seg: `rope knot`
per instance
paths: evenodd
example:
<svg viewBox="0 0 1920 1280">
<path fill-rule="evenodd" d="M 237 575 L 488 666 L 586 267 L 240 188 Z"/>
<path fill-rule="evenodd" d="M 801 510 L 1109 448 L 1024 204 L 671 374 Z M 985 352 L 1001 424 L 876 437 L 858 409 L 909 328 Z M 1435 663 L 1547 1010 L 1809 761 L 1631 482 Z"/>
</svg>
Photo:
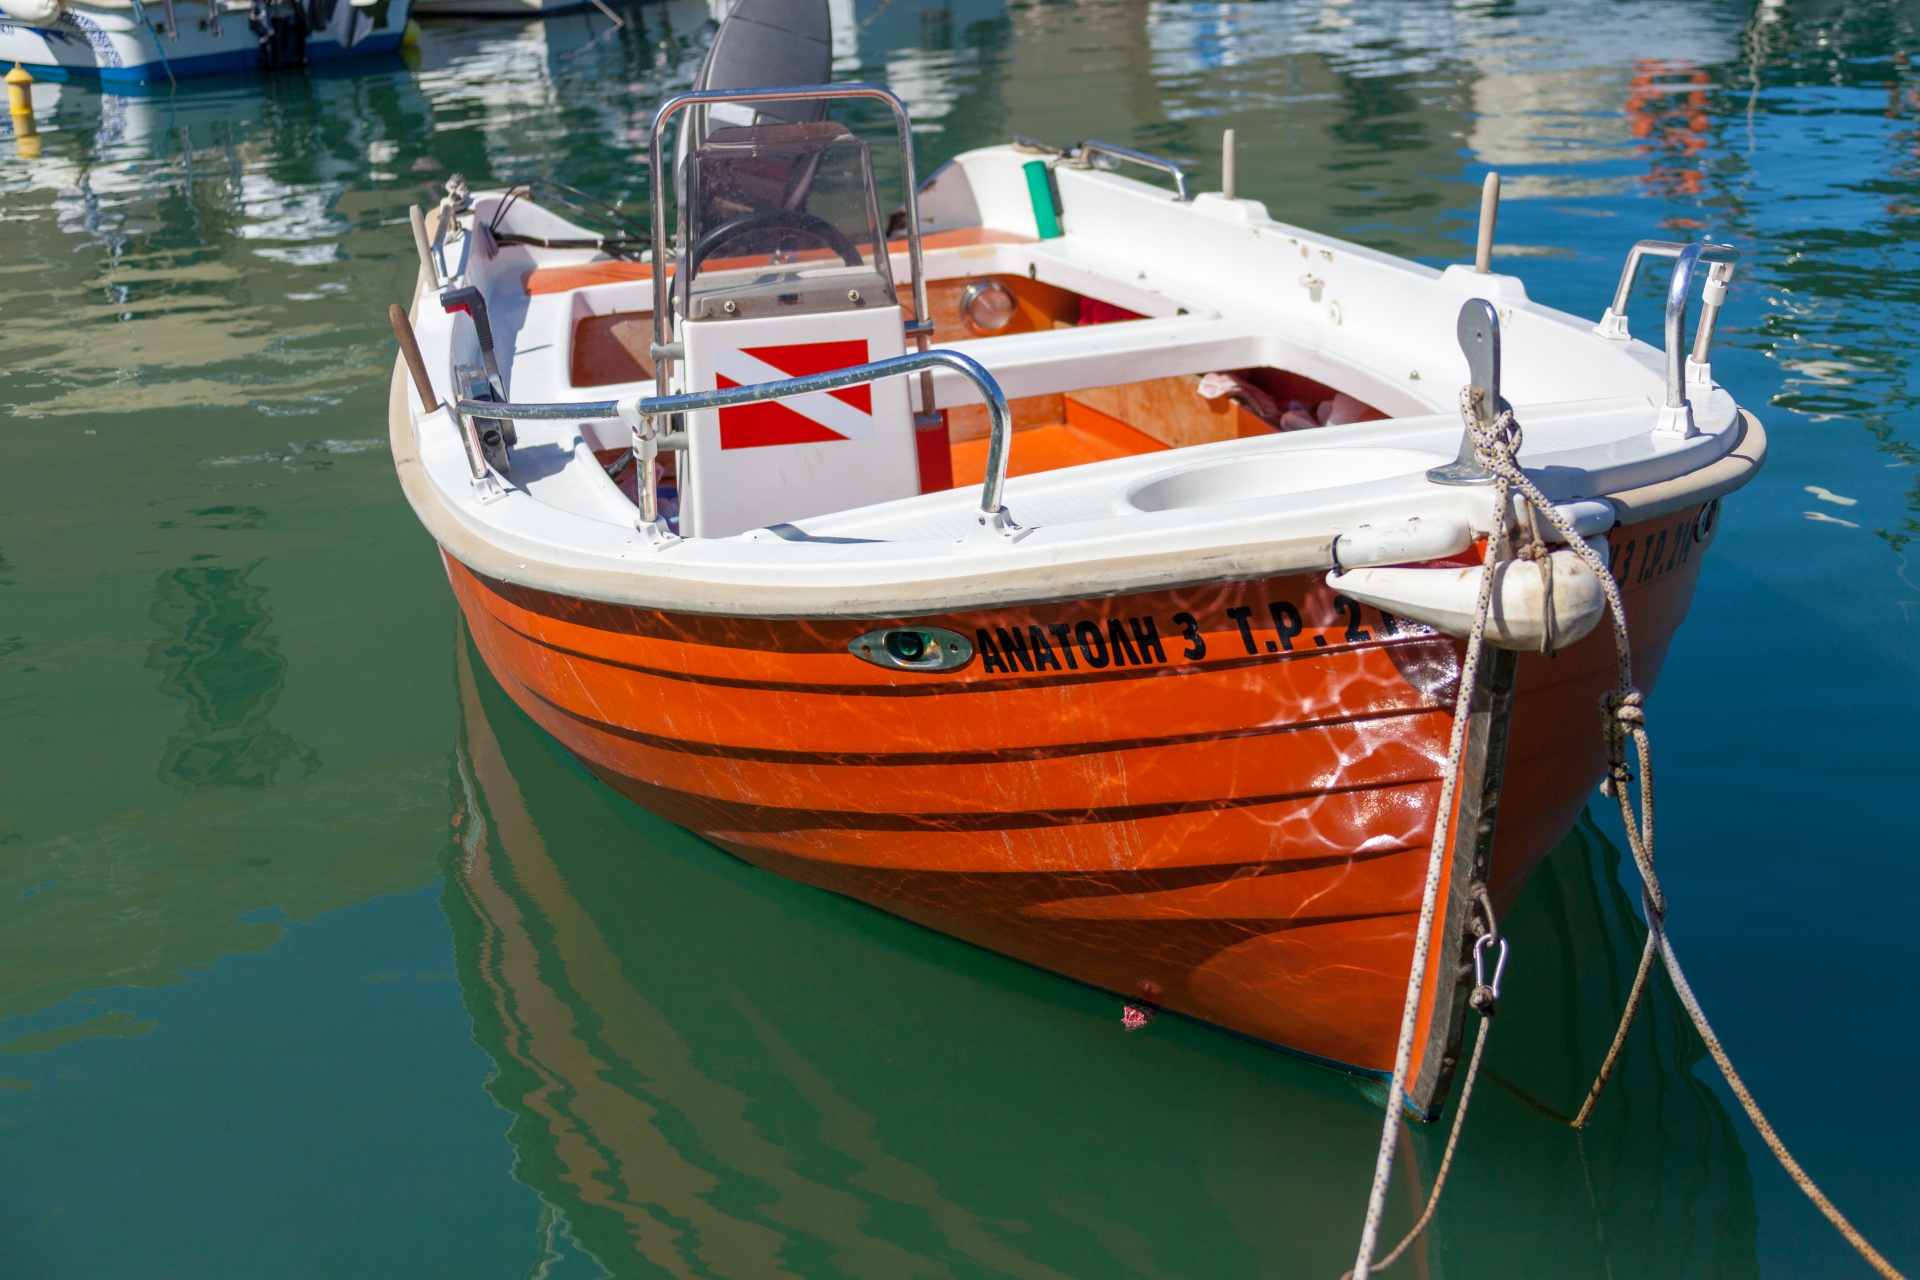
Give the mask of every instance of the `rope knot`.
<svg viewBox="0 0 1920 1280">
<path fill-rule="evenodd" d="M 1487 470 L 1510 479 L 1519 473 L 1516 458 L 1522 443 L 1522 431 L 1512 409 L 1482 405 L 1482 394 L 1470 385 L 1462 388 L 1459 399 L 1460 413 L 1469 437 L 1473 442 L 1476 460 Z M 1489 413 L 1483 423 L 1481 411 L 1484 407 Z"/>
<path fill-rule="evenodd" d="M 1522 430 L 1512 409 L 1507 407 L 1495 417 L 1492 424 L 1493 431 L 1501 449 L 1508 459 L 1516 458 L 1522 444 Z"/>
<path fill-rule="evenodd" d="M 1645 695 L 1639 689 L 1630 687 L 1624 690 L 1614 690 L 1603 695 L 1602 702 L 1604 712 L 1609 719 L 1620 725 L 1635 728 L 1644 727 L 1646 720 L 1644 708 Z"/>
</svg>

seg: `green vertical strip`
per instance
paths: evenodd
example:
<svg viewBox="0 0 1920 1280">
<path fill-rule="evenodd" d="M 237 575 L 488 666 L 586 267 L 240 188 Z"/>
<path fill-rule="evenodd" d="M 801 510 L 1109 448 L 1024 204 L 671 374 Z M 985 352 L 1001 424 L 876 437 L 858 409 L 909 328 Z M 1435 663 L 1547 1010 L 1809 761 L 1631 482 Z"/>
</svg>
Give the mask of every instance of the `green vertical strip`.
<svg viewBox="0 0 1920 1280">
<path fill-rule="evenodd" d="M 1056 238 L 1063 235 L 1050 174 L 1045 161 L 1035 160 L 1023 165 L 1039 236 L 1043 240 Z"/>
</svg>

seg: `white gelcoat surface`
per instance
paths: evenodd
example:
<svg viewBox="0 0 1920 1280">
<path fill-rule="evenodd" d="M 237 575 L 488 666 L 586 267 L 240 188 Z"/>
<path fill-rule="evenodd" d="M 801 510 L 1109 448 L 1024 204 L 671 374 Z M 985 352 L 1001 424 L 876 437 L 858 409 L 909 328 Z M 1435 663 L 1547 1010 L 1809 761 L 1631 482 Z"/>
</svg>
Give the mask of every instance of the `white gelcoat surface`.
<svg viewBox="0 0 1920 1280">
<path fill-rule="evenodd" d="M 1454 326 L 1464 298 L 1487 296 L 1502 321 L 1504 394 L 1517 407 L 1525 434 L 1520 458 L 1550 499 L 1567 504 L 1686 478 L 1729 454 L 1743 432 L 1737 405 L 1717 386 L 1694 398 L 1695 438 L 1655 436 L 1665 357 L 1643 343 L 1598 339 L 1589 321 L 1534 304 L 1515 278 L 1435 270 L 1272 221 L 1257 202 L 1206 197 L 1180 204 L 1164 189 L 1108 173 L 1060 169 L 1066 234 L 1050 241 L 935 248 L 925 254 L 931 279 L 1021 274 L 1139 312 L 1145 320 L 984 338 L 949 344 L 984 364 L 1011 398 L 1257 365 L 1291 369 L 1385 410 L 1391 419 L 1196 446 L 1011 479 L 1005 502 L 1021 531 L 1015 538 L 978 538 L 977 490 L 920 495 L 893 479 L 790 502 L 787 488 L 832 484 L 831 473 L 763 467 L 731 494 L 704 486 L 695 457 L 692 533 L 723 532 L 659 544 L 634 534 L 632 509 L 586 451 L 618 436 L 609 422 L 521 422 L 519 454 L 565 464 L 516 464 L 505 499 L 476 506 L 458 440 L 423 432 L 416 442 L 431 494 L 428 526 L 513 579 L 627 601 L 688 610 L 878 615 L 1333 567 L 1333 540 L 1352 531 L 1424 519 L 1490 526 L 1491 492 L 1429 483 L 1424 465 L 1453 458 L 1463 432 L 1454 402 L 1466 373 Z M 605 399 L 653 389 L 640 383 L 574 390 L 568 380 L 571 332 L 579 315 L 650 309 L 651 285 L 620 283 L 529 297 L 522 282 L 529 267 L 590 262 L 593 253 L 506 247 L 474 236 L 467 269 L 489 296 L 511 399 L 529 402 Z M 1032 236 L 1021 155 L 996 147 L 958 158 L 985 227 Z M 438 380 L 473 340 L 424 295 L 417 327 Z M 912 474 L 907 379 L 875 386 L 899 417 L 902 477 Z M 935 402 L 945 407 L 978 399 L 966 382 L 937 373 Z M 805 340 L 826 340 L 843 318 L 810 317 Z M 693 326 L 681 372 L 698 365 L 702 326 Z M 711 525 L 698 508 L 739 498 Z M 864 333 L 878 312 L 844 317 Z M 905 253 L 895 253 L 894 275 L 906 281 Z M 494 198 L 476 202 L 484 222 Z"/>
</svg>

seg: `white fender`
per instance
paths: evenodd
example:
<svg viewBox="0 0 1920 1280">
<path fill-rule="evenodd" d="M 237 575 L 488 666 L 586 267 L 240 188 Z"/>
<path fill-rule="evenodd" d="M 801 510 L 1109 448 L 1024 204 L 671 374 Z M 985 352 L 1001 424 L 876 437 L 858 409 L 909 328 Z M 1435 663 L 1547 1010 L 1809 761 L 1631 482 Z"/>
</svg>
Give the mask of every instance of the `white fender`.
<svg viewBox="0 0 1920 1280">
<path fill-rule="evenodd" d="M 1470 632 L 1476 612 L 1480 567 L 1438 568 L 1381 567 L 1329 572 L 1327 584 L 1338 592 L 1402 618 L 1425 624 L 1443 633 L 1464 639 Z M 1520 651 L 1541 651 L 1548 637 L 1545 580 L 1540 562 L 1529 560 L 1506 561 L 1495 568 L 1486 639 L 1493 646 Z M 1594 629 L 1605 613 L 1606 601 L 1601 584 L 1573 550 L 1562 548 L 1548 556 L 1552 585 L 1552 648 L 1558 650 L 1574 643 Z"/>
<path fill-rule="evenodd" d="M 33 26 L 49 26 L 58 19 L 63 5 L 63 0 L 0 0 L 0 12 L 21 23 Z"/>
<path fill-rule="evenodd" d="M 1441 516 L 1425 520 L 1418 518 L 1402 523 L 1366 525 L 1338 536 L 1334 548 L 1335 564 L 1343 569 L 1370 565 L 1401 565 L 1457 555 L 1472 545 L 1475 536 L 1465 519 Z"/>
</svg>

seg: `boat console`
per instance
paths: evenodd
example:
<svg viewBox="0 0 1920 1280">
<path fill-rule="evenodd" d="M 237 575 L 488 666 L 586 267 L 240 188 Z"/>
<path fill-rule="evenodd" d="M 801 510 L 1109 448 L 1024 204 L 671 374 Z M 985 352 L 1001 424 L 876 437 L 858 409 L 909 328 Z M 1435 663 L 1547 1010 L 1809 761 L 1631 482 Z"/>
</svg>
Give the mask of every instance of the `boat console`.
<svg viewBox="0 0 1920 1280">
<path fill-rule="evenodd" d="M 679 189 L 680 254 L 672 290 L 681 390 L 717 390 L 857 366 L 904 354 L 906 329 L 882 232 L 870 150 L 841 123 L 805 121 L 716 128 L 686 158 Z M 922 491 L 912 415 L 904 383 L 897 379 L 843 390 L 684 414 L 686 445 L 677 477 L 678 531 L 684 536 L 711 537 L 911 496 Z"/>
</svg>

